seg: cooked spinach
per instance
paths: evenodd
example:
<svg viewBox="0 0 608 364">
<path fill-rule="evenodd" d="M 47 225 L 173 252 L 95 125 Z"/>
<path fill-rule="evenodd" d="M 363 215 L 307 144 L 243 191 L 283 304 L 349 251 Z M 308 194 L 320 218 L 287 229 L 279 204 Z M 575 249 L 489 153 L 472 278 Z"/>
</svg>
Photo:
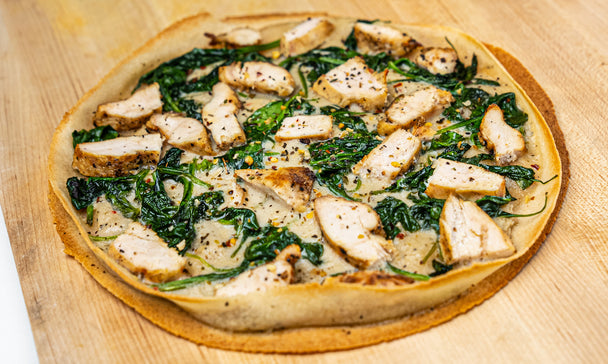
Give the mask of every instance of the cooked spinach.
<svg viewBox="0 0 608 364">
<path fill-rule="evenodd" d="M 317 179 L 319 183 L 327 186 L 331 192 L 337 195 L 351 200 L 355 200 L 346 192 L 344 185 L 344 175 L 349 173 L 352 166 L 358 162 L 374 148 L 382 142 L 376 138 L 376 134 L 368 133 L 352 133 L 342 137 L 337 137 L 324 141 L 310 144 L 308 148 L 311 156 L 310 164 L 314 169 Z"/>
<path fill-rule="evenodd" d="M 366 114 L 364 113 L 353 112 L 335 105 L 328 105 L 320 108 L 321 114 L 332 116 L 334 124 L 341 129 L 349 129 L 355 132 L 360 133 L 367 133 L 368 131 L 366 124 L 360 116 Z"/>
<path fill-rule="evenodd" d="M 436 271 L 428 275 L 431 277 L 433 277 L 441 275 L 446 273 L 453 269 L 453 265 L 448 265 L 434 259 L 432 262 L 432 265 L 435 270 Z"/>
<path fill-rule="evenodd" d="M 295 234 L 291 232 L 285 227 L 276 227 L 268 225 L 259 231 L 259 236 L 251 241 L 244 254 L 244 258 L 240 265 L 232 269 L 217 273 L 206 274 L 180 280 L 155 285 L 160 291 L 170 291 L 182 289 L 204 282 L 220 280 L 230 278 L 238 275 L 249 269 L 274 260 L 280 251 L 292 244 L 296 244 L 300 246 L 303 258 L 309 260 L 312 264 L 317 265 L 322 264 L 323 245 L 318 243 L 305 243 Z"/>
<path fill-rule="evenodd" d="M 71 201 L 74 207 L 79 210 L 86 208 L 94 202 L 99 197 L 105 194 L 108 200 L 116 210 L 120 211 L 127 217 L 132 217 L 137 215 L 138 209 L 131 204 L 127 199 L 128 194 L 133 190 L 133 186 L 137 181 L 141 180 L 148 174 L 149 170 L 141 170 L 138 174 L 121 177 L 91 177 L 87 179 L 84 178 L 72 177 L 67 180 L 66 185 L 68 191 L 70 195 Z"/>
<path fill-rule="evenodd" d="M 279 129 L 284 119 L 298 114 L 302 114 L 309 115 L 316 112 L 316 107 L 311 104 L 308 100 L 298 98 L 296 95 L 287 100 L 279 100 L 271 102 L 260 108 L 250 115 L 244 123 L 245 132 L 249 141 L 262 141 L 266 140 L 275 141 L 272 137 Z"/>
<path fill-rule="evenodd" d="M 461 141 L 465 138 L 462 135 L 455 132 L 446 132 L 448 133 L 443 133 L 436 137 L 431 141 L 430 146 L 425 151 L 431 151 L 439 149 L 448 147 Z"/>
<path fill-rule="evenodd" d="M 478 206 L 491 217 L 502 217 L 510 214 L 501 209 L 502 206 L 510 202 L 516 200 L 507 192 L 507 196 L 503 197 L 495 196 L 485 196 L 475 201 Z"/>
<path fill-rule="evenodd" d="M 431 278 L 429 277 L 431 276 L 407 271 L 398 268 L 389 263 L 387 263 L 387 268 L 394 273 L 419 281 L 427 281 Z"/>
<path fill-rule="evenodd" d="M 119 136 L 118 132 L 109 125 L 105 125 L 89 130 L 82 130 L 78 131 L 74 130 L 72 134 L 73 142 L 73 147 L 76 147 L 77 144 L 88 142 L 95 142 L 113 139 Z"/>
<path fill-rule="evenodd" d="M 196 48 L 181 56 L 166 62 L 141 77 L 135 89 L 145 84 L 151 84 L 155 82 L 159 84 L 164 103 L 163 110 L 184 113 L 188 116 L 201 120 L 200 105 L 193 100 L 183 97 L 186 95 L 195 92 L 211 91 L 212 87 L 219 81 L 218 76 L 219 67 L 235 62 L 258 61 L 268 61 L 270 60 L 257 52 L 279 46 L 279 41 L 266 44 L 236 49 L 202 49 Z M 214 67 L 212 71 L 200 78 L 188 80 L 188 76 L 194 69 Z"/>
<path fill-rule="evenodd" d="M 377 204 L 375 210 L 378 214 L 381 220 L 383 228 L 388 239 L 394 239 L 401 231 L 398 226 L 399 223 L 403 229 L 412 232 L 419 230 L 421 228 L 417 220 L 413 217 L 407 204 L 400 200 L 389 196 Z"/>
<path fill-rule="evenodd" d="M 232 170 L 245 169 L 264 169 L 264 164 L 263 160 L 264 156 L 264 151 L 260 141 L 255 141 L 239 147 L 235 147 L 231 149 L 225 154 L 217 159 L 223 163 L 225 167 Z"/>
<path fill-rule="evenodd" d="M 478 64 L 476 55 L 473 55 L 472 60 L 470 65 L 465 67 L 463 63 L 458 59 L 454 72 L 449 74 L 435 74 L 416 64 L 408 58 L 403 58 L 393 61 L 388 62 L 388 68 L 403 76 L 408 80 L 418 82 L 425 82 L 446 90 L 452 91 L 456 91 L 460 85 L 471 83 L 477 72 L 477 68 Z M 484 80 L 486 84 L 489 82 L 495 85 L 500 85 L 492 81 Z M 401 69 L 401 65 L 407 66 L 407 70 Z"/>
<path fill-rule="evenodd" d="M 314 49 L 302 54 L 290 57 L 282 61 L 279 65 L 289 70 L 296 65 L 299 73 L 305 74 L 305 78 L 312 85 L 318 78 L 332 69 L 344 63 L 350 59 L 357 56 L 362 57 L 366 64 L 372 69 L 376 71 L 380 71 L 386 69 L 391 59 L 385 52 L 375 55 L 371 55 L 361 54 L 353 50 L 336 47 L 328 47 L 321 49 Z"/>
<path fill-rule="evenodd" d="M 415 191 L 423 192 L 426 188 L 428 180 L 435 170 L 430 166 L 426 166 L 419 170 L 413 171 L 407 173 L 396 181 L 390 186 L 384 190 L 374 191 L 373 194 L 377 194 L 387 192 L 397 192 L 405 190 L 412 191 L 417 192 Z"/>
<path fill-rule="evenodd" d="M 420 193 L 412 193 L 407 197 L 414 203 L 410 208 L 411 215 L 419 221 L 423 229 L 427 229 L 431 228 L 438 233 L 439 231 L 439 220 L 445 200 L 430 198 L 426 194 L 418 192 Z"/>
</svg>

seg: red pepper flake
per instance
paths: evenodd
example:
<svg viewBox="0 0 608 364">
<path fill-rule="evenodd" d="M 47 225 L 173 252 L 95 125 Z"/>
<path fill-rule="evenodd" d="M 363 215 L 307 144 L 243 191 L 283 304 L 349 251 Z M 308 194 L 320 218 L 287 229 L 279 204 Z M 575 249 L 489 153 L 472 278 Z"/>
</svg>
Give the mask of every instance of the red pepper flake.
<svg viewBox="0 0 608 364">
<path fill-rule="evenodd" d="M 402 84 L 400 81 L 399 83 L 395 84 L 395 87 L 399 87 L 403 85 Z"/>
<path fill-rule="evenodd" d="M 536 170 L 539 170 L 540 166 L 536 164 L 533 164 L 530 166 Z"/>
<path fill-rule="evenodd" d="M 191 69 L 189 69 L 186 71 L 187 75 L 189 75 L 194 71 Z"/>
<path fill-rule="evenodd" d="M 396 235 L 397 238 L 402 239 L 406 236 L 402 233 L 400 233 Z"/>
<path fill-rule="evenodd" d="M 150 183 L 152 181 L 151 178 L 147 178 L 145 182 L 148 183 Z"/>
<path fill-rule="evenodd" d="M 101 201 L 101 197 L 98 197 L 96 201 L 96 202 L 100 202 Z"/>
<path fill-rule="evenodd" d="M 204 65 L 202 66 L 198 67 L 202 70 L 206 69 L 206 66 Z"/>
<path fill-rule="evenodd" d="M 158 287 L 154 286 L 153 289 L 157 291 L 159 290 Z"/>
<path fill-rule="evenodd" d="M 111 212 L 114 214 L 118 213 L 114 210 Z"/>
</svg>

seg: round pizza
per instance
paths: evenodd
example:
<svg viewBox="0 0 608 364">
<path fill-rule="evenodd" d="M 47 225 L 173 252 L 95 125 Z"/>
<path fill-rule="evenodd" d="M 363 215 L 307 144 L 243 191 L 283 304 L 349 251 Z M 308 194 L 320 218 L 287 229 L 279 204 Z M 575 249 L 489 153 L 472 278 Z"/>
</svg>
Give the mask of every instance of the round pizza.
<svg viewBox="0 0 608 364">
<path fill-rule="evenodd" d="M 496 47 L 491 50 L 469 36 L 450 28 L 319 16 L 268 16 L 219 20 L 200 14 L 166 29 L 114 69 L 65 116 L 54 136 L 49 160 L 52 209 L 67 252 L 81 262 L 101 284 L 151 320 L 170 332 L 211 346 L 250 351 L 308 352 L 349 348 L 404 336 L 444 321 L 491 296 L 522 268 L 550 230 L 565 189 L 567 169 L 550 129 L 562 136 L 550 111 L 551 127 L 526 93 L 495 56 L 499 56 L 540 103 L 551 103 L 518 61 Z"/>
</svg>

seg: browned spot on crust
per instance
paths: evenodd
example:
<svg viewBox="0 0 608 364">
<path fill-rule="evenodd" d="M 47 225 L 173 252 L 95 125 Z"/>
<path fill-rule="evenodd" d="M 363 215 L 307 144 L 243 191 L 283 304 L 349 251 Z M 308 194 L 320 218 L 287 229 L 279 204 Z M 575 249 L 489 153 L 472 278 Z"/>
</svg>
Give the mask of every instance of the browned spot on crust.
<svg viewBox="0 0 608 364">
<path fill-rule="evenodd" d="M 413 279 L 407 277 L 394 275 L 378 271 L 359 271 L 357 272 L 343 275 L 338 278 L 339 281 L 344 283 L 390 287 L 400 286 L 414 283 Z"/>
</svg>

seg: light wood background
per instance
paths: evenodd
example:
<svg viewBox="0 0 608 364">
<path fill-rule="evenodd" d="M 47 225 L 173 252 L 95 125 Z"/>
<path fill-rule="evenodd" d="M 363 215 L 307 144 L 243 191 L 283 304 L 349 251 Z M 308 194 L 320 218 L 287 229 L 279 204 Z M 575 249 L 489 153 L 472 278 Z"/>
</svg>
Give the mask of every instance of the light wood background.
<svg viewBox="0 0 608 364">
<path fill-rule="evenodd" d="M 381 0 L 323 1 L 194 1 L 0 0 L 0 197 L 40 359 L 42 363 L 117 362 L 142 363 L 189 362 L 319 362 L 323 363 L 378 362 L 584 362 L 608 360 L 608 176 L 608 2 L 602 0 L 584 1 L 459 1 L 437 0 L 414 2 Z M 571 158 L 571 184 L 554 229 L 538 253 L 512 282 L 482 305 L 439 327 L 393 342 L 355 350 L 304 356 L 245 354 L 201 347 L 162 331 L 105 291 L 72 259 L 62 254 L 62 244 L 54 229 L 47 206 L 47 154 L 52 134 L 64 113 L 116 63 L 172 22 L 204 10 L 218 16 L 254 13 L 300 11 L 325 11 L 338 15 L 409 22 L 436 23 L 459 28 L 486 42 L 503 48 L 519 58 L 552 98 Z"/>
</svg>

